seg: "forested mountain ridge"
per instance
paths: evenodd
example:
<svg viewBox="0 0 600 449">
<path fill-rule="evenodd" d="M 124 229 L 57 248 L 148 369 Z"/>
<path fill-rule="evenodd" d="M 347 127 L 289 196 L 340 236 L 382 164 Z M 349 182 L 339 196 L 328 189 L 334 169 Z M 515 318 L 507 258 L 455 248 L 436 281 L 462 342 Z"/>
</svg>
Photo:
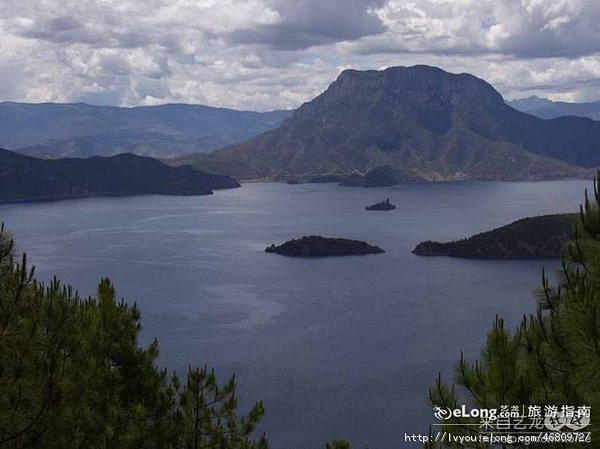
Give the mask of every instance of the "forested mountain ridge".
<svg viewBox="0 0 600 449">
<path fill-rule="evenodd" d="M 123 154 L 111 157 L 101 157 L 97 156 L 86 159 L 70 158 L 47 160 L 20 155 L 10 151 L 0 149 L 0 202 L 27 200 L 46 200 L 92 196 L 110 195 L 161 194 L 192 195 L 201 195 L 210 194 L 215 189 L 239 187 L 238 182 L 229 176 L 204 173 L 187 166 L 172 167 L 152 158 L 138 156 L 131 154 Z"/>
<path fill-rule="evenodd" d="M 107 106 L 95 106 L 82 103 L 69 104 L 47 103 L 35 104 L 4 102 L 0 104 L 0 147 L 34 156 L 49 158 L 69 157 L 110 156 L 126 152 L 155 157 L 168 158 L 192 152 L 204 152 L 243 141 L 278 126 L 290 115 L 292 111 L 255 112 L 211 107 L 202 105 L 172 104 L 126 108 Z"/>
</svg>

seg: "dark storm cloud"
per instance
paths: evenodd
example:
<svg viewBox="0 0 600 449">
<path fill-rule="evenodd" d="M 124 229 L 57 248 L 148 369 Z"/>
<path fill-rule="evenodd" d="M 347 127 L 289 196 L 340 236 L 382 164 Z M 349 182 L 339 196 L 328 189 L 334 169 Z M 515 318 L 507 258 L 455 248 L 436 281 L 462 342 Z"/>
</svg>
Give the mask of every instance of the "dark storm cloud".
<svg viewBox="0 0 600 449">
<path fill-rule="evenodd" d="M 304 49 L 312 46 L 338 42 L 355 40 L 365 36 L 380 34 L 385 31 L 385 27 L 377 16 L 373 13 L 374 9 L 384 4 L 385 0 L 346 0 L 342 2 L 338 1 L 316 0 L 297 0 L 293 1 L 276 0 L 271 3 L 271 7 L 280 14 L 280 22 L 273 24 L 268 24 L 252 28 L 235 30 L 229 34 L 228 38 L 230 42 L 239 44 L 244 43 L 261 44 L 276 49 L 293 50 Z"/>
<path fill-rule="evenodd" d="M 73 17 L 64 16 L 56 18 L 47 19 L 43 18 L 37 19 L 31 24 L 20 25 L 15 24 L 10 28 L 16 35 L 32 39 L 42 40 L 62 44 L 84 44 L 99 47 L 110 47 L 133 48 L 142 46 L 152 42 L 152 37 L 143 32 L 115 29 L 104 26 L 95 27 L 83 23 Z"/>
<path fill-rule="evenodd" d="M 522 37 L 510 39 L 503 45 L 502 50 L 505 54 L 521 58 L 538 58 L 561 57 L 574 58 L 580 56 L 589 55 L 600 52 L 600 28 L 596 26 L 582 29 L 578 29 L 578 27 L 569 27 L 559 30 L 536 30 L 529 33 L 526 38 Z M 596 24 L 600 23 L 600 17 L 598 17 Z"/>
</svg>

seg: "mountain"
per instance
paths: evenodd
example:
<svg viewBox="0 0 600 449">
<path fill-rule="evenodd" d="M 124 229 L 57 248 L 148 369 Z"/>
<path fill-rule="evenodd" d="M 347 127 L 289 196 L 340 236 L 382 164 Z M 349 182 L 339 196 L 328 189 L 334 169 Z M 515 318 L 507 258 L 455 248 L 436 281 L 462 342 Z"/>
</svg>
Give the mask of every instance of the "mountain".
<svg viewBox="0 0 600 449">
<path fill-rule="evenodd" d="M 600 124 L 588 119 L 573 117 L 545 120 L 520 112 L 506 105 L 501 95 L 487 82 L 468 74 L 452 74 L 435 67 L 416 66 L 412 67 L 394 67 L 379 71 L 345 70 L 322 94 L 302 106 L 279 128 L 242 143 L 204 155 L 191 155 L 180 159 L 178 163 L 190 163 L 213 172 L 225 173 L 243 179 L 267 179 L 301 181 L 328 181 L 341 180 L 352 185 L 386 185 L 404 181 L 480 179 L 485 180 L 510 180 L 573 177 L 588 177 L 590 172 L 580 167 L 600 167 Z"/>
<path fill-rule="evenodd" d="M 567 242 L 574 237 L 574 232 L 577 214 L 559 214 L 533 217 L 522 219 L 500 228 L 457 241 L 444 243 L 429 241 L 419 243 L 414 250 L 414 254 L 426 256 L 447 256 L 463 258 L 488 259 L 543 258 L 560 258 Z"/>
<path fill-rule="evenodd" d="M 43 157 L 88 157 L 94 155 L 108 156 L 126 152 L 149 156 L 166 158 L 193 152 L 204 152 L 246 140 L 268 130 L 277 128 L 292 111 L 253 112 L 239 111 L 198 105 L 172 104 L 157 106 L 127 108 L 94 106 L 81 103 L 75 104 L 29 104 L 5 102 L 0 104 L 0 146 L 20 153 Z"/>
<path fill-rule="evenodd" d="M 586 117 L 595 120 L 600 120 L 600 101 L 583 103 L 557 102 L 535 96 L 514 100 L 507 102 L 510 106 L 521 111 L 529 113 L 543 119 L 548 119 L 565 116 L 571 116 Z"/>
<path fill-rule="evenodd" d="M 211 194 L 213 189 L 221 189 L 239 187 L 238 183 L 228 176 L 203 173 L 188 166 L 172 167 L 154 159 L 130 154 L 125 154 L 109 157 L 92 157 L 87 159 L 71 158 L 48 160 L 35 158 L 0 149 L 0 202 L 28 200 L 48 200 L 90 196 L 111 195 L 156 194 L 191 195 Z"/>
<path fill-rule="evenodd" d="M 523 112 L 529 113 L 537 109 L 553 105 L 555 103 L 548 99 L 539 97 L 535 95 L 531 95 L 533 96 L 506 101 L 507 104 L 513 108 Z"/>
</svg>

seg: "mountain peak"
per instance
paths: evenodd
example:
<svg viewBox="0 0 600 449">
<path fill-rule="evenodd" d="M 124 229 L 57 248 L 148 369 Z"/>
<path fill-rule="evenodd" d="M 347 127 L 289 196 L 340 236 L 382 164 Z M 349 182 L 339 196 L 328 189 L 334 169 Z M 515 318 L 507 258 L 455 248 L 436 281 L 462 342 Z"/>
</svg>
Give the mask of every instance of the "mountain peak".
<svg viewBox="0 0 600 449">
<path fill-rule="evenodd" d="M 368 106 L 369 110 L 384 109 L 397 109 L 401 108 L 425 111 L 431 107 L 437 111 L 444 108 L 448 113 L 457 108 L 491 108 L 502 109 L 506 107 L 502 97 L 488 82 L 469 74 L 454 74 L 433 66 L 417 65 L 409 67 L 400 66 L 390 67 L 383 70 L 360 70 L 350 69 L 344 70 L 330 86 L 320 95 L 310 102 L 303 104 L 293 116 L 297 118 L 308 118 L 312 116 L 318 119 L 324 113 L 343 107 L 347 110 L 360 102 L 362 107 Z"/>
<path fill-rule="evenodd" d="M 554 104 L 551 100 L 537 96 L 538 95 L 532 95 L 524 98 L 514 99 L 507 102 L 510 106 L 516 109 L 524 112 L 528 112 L 544 107 L 550 106 Z"/>
<path fill-rule="evenodd" d="M 459 76 L 459 75 L 448 72 L 439 67 L 421 64 L 410 66 L 391 66 L 379 70 L 373 69 L 359 70 L 361 69 L 346 69 L 342 71 L 338 77 L 338 79 L 348 76 L 356 76 L 374 74 L 395 74 L 405 72 L 410 72 L 416 74 L 424 74 L 428 73 L 442 75 L 452 75 Z M 468 74 L 466 75 L 473 76 Z"/>
<path fill-rule="evenodd" d="M 547 122 L 517 111 L 506 105 L 501 95 L 488 82 L 469 74 L 453 74 L 436 67 L 420 65 L 409 67 L 392 67 L 382 70 L 344 70 L 322 94 L 304 104 L 278 129 L 262 135 L 248 142 L 215 152 L 205 157 L 200 165 L 206 169 L 249 179 L 264 178 L 280 180 L 343 180 L 354 185 L 390 183 L 412 180 L 441 180 L 486 179 L 505 180 L 574 177 L 588 172 L 568 164 L 580 164 L 588 167 L 600 165 L 596 145 L 600 140 L 600 126 L 581 119 Z"/>
</svg>

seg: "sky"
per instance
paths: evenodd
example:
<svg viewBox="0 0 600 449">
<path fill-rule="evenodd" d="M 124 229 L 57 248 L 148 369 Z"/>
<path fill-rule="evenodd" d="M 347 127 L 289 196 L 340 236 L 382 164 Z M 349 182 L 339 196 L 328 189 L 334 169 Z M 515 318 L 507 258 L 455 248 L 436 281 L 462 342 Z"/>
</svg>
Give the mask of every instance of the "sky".
<svg viewBox="0 0 600 449">
<path fill-rule="evenodd" d="M 564 101 L 600 101 L 600 0 L 185 0 L 0 0 L 0 101 L 49 102 L 84 102 L 100 105 L 132 106 L 171 103 L 196 103 L 247 110 L 291 109 L 321 93 L 345 68 L 372 69 L 419 64 L 435 65 L 454 73 L 468 72 L 487 80 L 508 99 L 537 95 Z"/>
</svg>

